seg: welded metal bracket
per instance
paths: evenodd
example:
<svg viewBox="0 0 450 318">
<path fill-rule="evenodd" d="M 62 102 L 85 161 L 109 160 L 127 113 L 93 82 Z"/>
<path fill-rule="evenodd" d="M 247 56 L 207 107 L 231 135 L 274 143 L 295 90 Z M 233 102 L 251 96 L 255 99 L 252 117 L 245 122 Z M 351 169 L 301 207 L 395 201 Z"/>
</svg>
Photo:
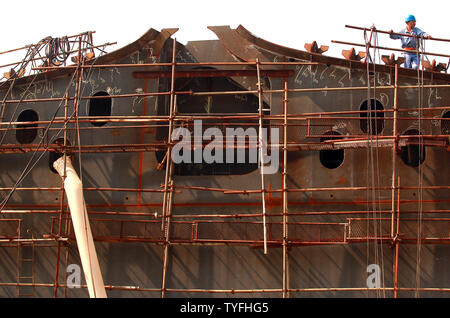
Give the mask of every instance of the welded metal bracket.
<svg viewBox="0 0 450 318">
<path fill-rule="evenodd" d="M 357 55 L 354 48 L 349 49 L 351 50 L 342 50 L 342 54 L 345 58 L 346 60 L 359 61 L 365 57 L 367 53 L 363 52 L 359 52 Z"/>
<path fill-rule="evenodd" d="M 314 53 L 321 54 L 329 50 L 329 46 L 321 45 L 319 49 L 318 45 L 316 41 L 311 42 L 313 43 L 305 43 L 305 45 L 304 46 L 308 53 Z"/>
<path fill-rule="evenodd" d="M 432 59 L 434 60 L 430 63 L 429 61 L 424 60 L 423 59 L 422 64 L 426 71 L 439 72 L 446 71 L 447 69 L 447 64 L 443 63 L 438 63 L 436 66 L 436 60 Z"/>
<path fill-rule="evenodd" d="M 394 54 L 392 52 L 391 56 L 386 55 L 382 55 L 381 60 L 387 65 L 393 66 L 398 65 L 400 65 L 404 63 L 406 59 L 407 58 L 402 57 L 398 57 L 398 59 L 396 59 Z"/>
</svg>

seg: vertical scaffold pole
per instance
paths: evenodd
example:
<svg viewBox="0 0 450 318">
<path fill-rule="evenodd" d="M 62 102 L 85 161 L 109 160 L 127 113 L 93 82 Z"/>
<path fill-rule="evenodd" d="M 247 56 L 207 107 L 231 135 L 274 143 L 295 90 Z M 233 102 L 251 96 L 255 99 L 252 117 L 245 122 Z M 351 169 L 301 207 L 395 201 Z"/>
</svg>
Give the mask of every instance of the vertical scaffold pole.
<svg viewBox="0 0 450 318">
<path fill-rule="evenodd" d="M 176 47 L 176 38 L 174 38 L 173 43 L 172 62 L 171 85 L 170 97 L 169 124 L 168 142 L 167 149 L 166 168 L 164 192 L 162 220 L 162 229 L 164 232 L 164 248 L 163 271 L 161 294 L 162 299 L 165 297 L 167 268 L 168 256 L 170 241 L 169 242 L 170 228 L 170 216 L 173 199 L 172 191 L 173 187 L 173 181 L 172 177 L 173 173 L 173 163 L 171 155 L 171 137 L 173 126 L 174 106 L 176 102 L 176 97 L 174 93 L 175 71 Z M 166 217 L 168 218 L 166 223 Z"/>
<path fill-rule="evenodd" d="M 65 108 L 64 106 L 65 111 L 64 118 L 65 118 L 64 123 L 64 152 L 63 156 L 64 164 L 64 173 L 62 177 L 61 191 L 60 198 L 60 210 L 58 222 L 58 238 L 62 237 L 62 225 L 64 210 L 64 192 L 65 194 L 64 182 L 66 178 L 66 159 L 67 153 L 66 149 L 67 145 L 67 135 L 68 105 L 68 101 L 69 95 L 67 91 L 65 98 Z M 57 298 L 58 288 L 59 267 L 59 263 L 61 250 L 61 243 L 58 239 L 57 248 L 57 261 L 55 273 L 54 294 L 54 298 Z"/>
<path fill-rule="evenodd" d="M 263 105 L 262 90 L 262 86 L 260 72 L 260 64 L 259 59 L 256 59 L 257 73 L 257 85 L 259 105 L 259 127 L 258 142 L 260 162 L 261 184 L 261 197 L 262 201 L 263 223 L 264 247 L 264 254 L 268 254 L 267 247 L 267 232 L 266 215 L 265 192 L 264 169 L 263 134 Z"/>
<path fill-rule="evenodd" d="M 288 244 L 288 209 L 287 186 L 287 127 L 288 123 L 287 116 L 287 92 L 288 94 L 287 85 L 287 81 L 285 77 L 283 80 L 284 89 L 283 108 L 284 121 L 283 122 L 283 161 L 282 182 L 283 204 L 282 208 L 283 210 L 283 298 L 289 298 L 289 267 Z"/>
<path fill-rule="evenodd" d="M 400 229 L 400 176 L 398 176 L 397 187 L 397 221 L 396 228 L 397 236 L 395 240 L 395 261 L 394 282 L 394 298 L 398 298 L 398 278 L 399 256 L 399 237 L 398 237 Z"/>
<path fill-rule="evenodd" d="M 397 96 L 398 90 L 398 65 L 395 65 L 395 80 L 394 84 L 393 119 L 393 133 L 394 141 L 393 139 L 392 158 L 392 209 L 391 232 L 391 237 L 394 238 L 395 234 L 394 230 L 395 228 L 395 210 L 396 206 L 395 202 L 396 182 L 396 171 L 397 167 L 396 167 L 398 147 L 398 126 L 397 128 L 398 120 L 398 94 Z"/>
</svg>

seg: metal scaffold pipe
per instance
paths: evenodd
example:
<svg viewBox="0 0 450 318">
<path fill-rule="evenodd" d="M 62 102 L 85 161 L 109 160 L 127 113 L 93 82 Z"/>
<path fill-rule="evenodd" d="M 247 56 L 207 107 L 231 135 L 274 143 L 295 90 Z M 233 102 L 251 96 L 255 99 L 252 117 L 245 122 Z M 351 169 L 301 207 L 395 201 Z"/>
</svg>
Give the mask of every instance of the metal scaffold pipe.
<svg viewBox="0 0 450 318">
<path fill-rule="evenodd" d="M 375 29 L 376 32 L 386 34 L 390 34 L 404 36 L 411 37 L 415 37 L 415 35 L 412 35 L 400 33 L 386 31 Z M 371 31 L 371 29 L 369 28 L 358 27 L 358 26 L 345 25 L 346 28 L 350 28 L 355 29 L 366 31 Z M 430 40 L 448 42 L 450 42 L 450 39 L 448 39 L 438 38 L 432 37 L 428 39 Z"/>
<path fill-rule="evenodd" d="M 415 50 L 408 50 L 392 48 L 379 46 L 371 46 L 372 48 L 376 48 L 378 49 L 394 51 L 403 52 L 410 52 L 428 55 L 443 57 L 450 57 L 450 55 L 427 52 L 422 52 Z M 366 45 L 357 43 L 341 41 L 333 40 L 332 39 L 332 43 L 349 45 L 362 47 L 366 47 Z"/>
</svg>

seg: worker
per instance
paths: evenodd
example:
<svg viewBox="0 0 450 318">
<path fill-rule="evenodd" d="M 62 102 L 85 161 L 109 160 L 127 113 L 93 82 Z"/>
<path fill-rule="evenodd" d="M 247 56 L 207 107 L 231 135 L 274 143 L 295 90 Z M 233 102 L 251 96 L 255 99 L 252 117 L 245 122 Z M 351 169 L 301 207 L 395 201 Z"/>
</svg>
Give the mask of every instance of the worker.
<svg viewBox="0 0 450 318">
<path fill-rule="evenodd" d="M 400 39 L 402 43 L 402 48 L 412 52 L 406 52 L 404 53 L 406 60 L 404 66 L 407 68 L 417 69 L 419 64 L 420 59 L 420 55 L 417 51 L 420 47 L 420 41 L 419 37 L 430 39 L 432 37 L 425 32 L 415 27 L 416 21 L 414 15 L 410 15 L 405 18 L 406 28 L 398 33 L 410 35 L 414 35 L 417 37 L 404 36 L 393 34 L 393 30 L 389 31 L 391 39 Z"/>
</svg>

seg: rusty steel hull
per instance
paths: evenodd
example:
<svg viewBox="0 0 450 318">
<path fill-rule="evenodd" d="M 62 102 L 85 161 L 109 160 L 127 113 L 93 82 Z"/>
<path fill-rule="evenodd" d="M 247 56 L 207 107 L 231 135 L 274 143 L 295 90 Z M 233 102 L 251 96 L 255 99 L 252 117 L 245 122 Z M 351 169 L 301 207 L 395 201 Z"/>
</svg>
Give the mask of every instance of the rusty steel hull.
<svg viewBox="0 0 450 318">
<path fill-rule="evenodd" d="M 219 40 L 189 42 L 185 46 L 173 39 L 176 29 L 150 30 L 135 42 L 119 50 L 78 65 L 42 68 L 37 75 L 6 82 L 0 88 L 0 99 L 4 100 L 4 119 L 1 125 L 0 161 L 4 171 L 0 177 L 0 190 L 5 197 L 14 190 L 0 215 L 0 297 L 14 297 L 31 294 L 36 297 L 88 297 L 87 288 L 67 287 L 68 265 L 80 263 L 61 178 L 49 168 L 56 155 L 67 151 L 82 178 L 86 203 L 107 294 L 111 297 L 349 297 L 371 297 L 450 296 L 450 231 L 449 138 L 447 114 L 450 109 L 450 74 L 425 71 L 418 86 L 417 71 L 389 65 L 374 65 L 283 47 L 256 37 L 240 25 L 237 29 L 209 26 Z M 276 173 L 262 176 L 257 164 L 174 164 L 170 155 L 174 143 L 167 143 L 168 135 L 179 126 L 194 129 L 194 120 L 204 120 L 204 128 L 217 127 L 224 132 L 228 127 L 279 128 L 280 134 L 277 144 L 280 164 Z M 367 289 L 367 267 L 370 263 L 378 265 L 383 273 L 380 289 Z M 32 109 L 39 117 L 31 123 L 17 116 Z M 35 164 L 19 185 L 15 186 L 28 162 Z M 92 110 L 96 101 L 110 112 L 95 115 Z M 248 152 L 253 148 L 246 144 L 242 147 Z M 378 108 L 367 111 L 372 102 Z"/>
</svg>

